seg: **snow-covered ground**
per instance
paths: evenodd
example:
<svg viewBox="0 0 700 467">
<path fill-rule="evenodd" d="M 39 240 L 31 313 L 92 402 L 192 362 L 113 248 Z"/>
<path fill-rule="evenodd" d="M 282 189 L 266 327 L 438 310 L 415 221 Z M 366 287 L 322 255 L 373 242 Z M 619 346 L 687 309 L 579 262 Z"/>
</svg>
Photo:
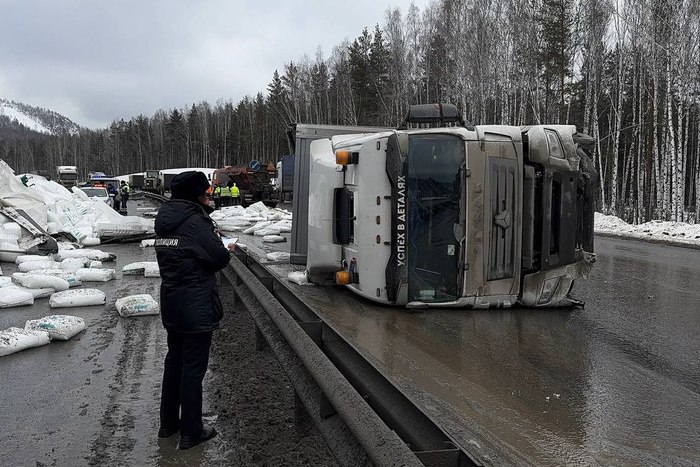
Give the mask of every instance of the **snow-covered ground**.
<svg viewBox="0 0 700 467">
<path fill-rule="evenodd" d="M 0 102 L 0 114 L 8 117 L 12 120 L 17 120 L 21 124 L 34 131 L 42 133 L 52 134 L 52 132 L 42 124 L 21 112 L 8 103 Z"/>
<path fill-rule="evenodd" d="M 628 224 L 619 218 L 614 216 L 606 215 L 599 213 L 595 213 L 595 230 L 596 234 L 610 235 L 624 237 L 681 245 L 696 246 L 700 247 L 700 225 L 665 221 L 652 221 L 638 225 L 634 225 Z"/>
</svg>

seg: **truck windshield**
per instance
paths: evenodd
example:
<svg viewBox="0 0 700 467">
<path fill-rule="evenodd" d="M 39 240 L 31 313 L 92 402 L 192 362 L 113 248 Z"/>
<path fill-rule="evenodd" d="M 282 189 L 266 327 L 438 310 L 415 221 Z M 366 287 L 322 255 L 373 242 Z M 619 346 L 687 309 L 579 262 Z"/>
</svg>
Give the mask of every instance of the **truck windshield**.
<svg viewBox="0 0 700 467">
<path fill-rule="evenodd" d="M 77 180 L 77 174 L 73 173 L 60 173 L 59 176 L 61 180 L 72 181 Z"/>
<path fill-rule="evenodd" d="M 456 300 L 461 295 L 458 280 L 460 264 L 460 239 L 456 238 L 455 232 L 465 230 L 454 227 L 460 223 L 461 188 L 463 173 L 460 169 L 465 162 L 465 142 L 454 135 L 424 135 L 409 136 L 408 165 L 408 301 L 435 302 L 446 302 Z"/>
<path fill-rule="evenodd" d="M 146 175 L 144 175 L 148 178 L 158 178 L 159 174 L 159 172 L 157 171 L 146 171 Z"/>
</svg>

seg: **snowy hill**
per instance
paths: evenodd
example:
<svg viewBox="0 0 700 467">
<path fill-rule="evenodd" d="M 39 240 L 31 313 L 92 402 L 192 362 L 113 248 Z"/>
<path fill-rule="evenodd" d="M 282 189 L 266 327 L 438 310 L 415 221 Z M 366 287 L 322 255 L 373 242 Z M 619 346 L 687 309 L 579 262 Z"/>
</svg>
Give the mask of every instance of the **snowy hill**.
<svg viewBox="0 0 700 467">
<path fill-rule="evenodd" d="M 0 98 L 0 128 L 4 128 L 21 129 L 20 125 L 29 130 L 36 132 L 53 135 L 64 134 L 77 134 L 80 129 L 79 126 L 66 117 L 50 110 L 32 106 Z"/>
</svg>

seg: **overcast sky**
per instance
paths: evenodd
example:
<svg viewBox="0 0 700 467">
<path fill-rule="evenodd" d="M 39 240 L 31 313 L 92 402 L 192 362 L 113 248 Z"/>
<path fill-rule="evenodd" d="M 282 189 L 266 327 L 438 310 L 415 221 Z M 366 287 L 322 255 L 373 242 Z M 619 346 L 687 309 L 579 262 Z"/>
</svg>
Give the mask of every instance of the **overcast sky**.
<svg viewBox="0 0 700 467">
<path fill-rule="evenodd" d="M 0 0 L 0 97 L 57 111 L 82 126 L 93 128 L 108 126 L 111 121 L 143 114 L 150 117 L 159 109 L 183 107 L 205 100 L 213 104 L 219 99 L 238 101 L 244 96 L 264 92 L 276 68 L 281 72 L 286 62 L 298 60 L 305 54 L 313 58 L 319 46 L 327 59 L 333 47 L 345 39 L 354 40 L 366 25 L 372 31 L 375 24 L 384 25 L 386 8 L 399 7 L 405 15 L 412 0 L 311 0 L 305 1 L 201 0 Z M 422 12 L 431 0 L 413 0 Z"/>
</svg>

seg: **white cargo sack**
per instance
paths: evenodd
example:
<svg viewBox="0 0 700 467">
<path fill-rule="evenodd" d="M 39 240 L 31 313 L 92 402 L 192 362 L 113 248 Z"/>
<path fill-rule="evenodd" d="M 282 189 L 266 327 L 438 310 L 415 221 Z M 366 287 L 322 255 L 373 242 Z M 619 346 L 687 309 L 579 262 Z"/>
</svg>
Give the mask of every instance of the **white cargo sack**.
<svg viewBox="0 0 700 467">
<path fill-rule="evenodd" d="M 287 277 L 289 281 L 296 283 L 300 285 L 309 285 L 309 284 L 306 271 L 297 271 L 295 272 L 290 272 Z"/>
<path fill-rule="evenodd" d="M 147 266 L 155 264 L 157 268 L 157 262 L 135 262 L 125 265 L 122 269 L 122 273 L 125 275 L 143 275 Z"/>
<path fill-rule="evenodd" d="M 152 315 L 158 315 L 160 310 L 158 302 L 156 302 L 150 294 L 140 294 L 124 297 L 116 300 L 115 306 L 121 317 L 128 317 Z"/>
<path fill-rule="evenodd" d="M 99 305 L 104 304 L 106 299 L 105 293 L 97 289 L 76 289 L 53 293 L 51 296 L 49 302 L 51 308 L 60 308 Z"/>
<path fill-rule="evenodd" d="M 244 230 L 243 231 L 244 234 L 254 234 L 255 231 L 258 230 L 265 228 L 273 223 L 272 221 L 261 221 L 250 227 Z"/>
<path fill-rule="evenodd" d="M 12 283 L 12 277 L 0 276 L 0 288 L 11 285 Z"/>
<path fill-rule="evenodd" d="M 290 259 L 290 253 L 288 252 L 271 252 L 266 255 L 268 261 L 284 262 L 288 262 Z"/>
<path fill-rule="evenodd" d="M 33 294 L 27 291 L 24 291 L 11 286 L 10 286 L 0 288 L 0 308 L 5 308 L 18 306 L 31 305 L 34 303 L 34 298 Z"/>
<path fill-rule="evenodd" d="M 14 273 L 12 278 L 15 283 L 27 288 L 36 289 L 42 289 L 49 288 L 55 291 L 62 291 L 67 290 L 70 286 L 67 280 L 59 277 L 41 274 L 23 273 Z"/>
<path fill-rule="evenodd" d="M 157 262 L 153 263 L 150 263 L 146 265 L 144 272 L 144 276 L 147 277 L 160 277 L 160 272 L 159 267 Z"/>
<path fill-rule="evenodd" d="M 8 287 L 17 290 L 31 293 L 34 299 L 44 298 L 48 297 L 56 291 L 52 288 L 29 288 L 21 286 L 16 284 L 12 284 L 12 285 Z"/>
<path fill-rule="evenodd" d="M 116 278 L 116 273 L 115 269 L 104 269 L 82 268 L 76 270 L 75 273 L 82 282 L 106 282 L 112 280 Z"/>
<path fill-rule="evenodd" d="M 93 246 L 97 246 L 101 244 L 101 240 L 99 238 L 91 237 L 87 237 L 82 239 L 81 243 L 85 246 L 91 247 Z"/>
<path fill-rule="evenodd" d="M 86 328 L 86 324 L 82 318 L 68 315 L 52 315 L 36 320 L 28 320 L 25 325 L 25 330 L 43 331 L 47 332 L 51 340 L 68 340 Z"/>
<path fill-rule="evenodd" d="M 60 269 L 43 269 L 31 271 L 31 274 L 38 274 L 59 277 L 65 280 L 69 283 L 69 287 L 74 287 L 82 285 L 82 283 L 77 275 L 73 271 L 69 271 Z"/>
<path fill-rule="evenodd" d="M 20 264 L 25 262 L 38 261 L 48 261 L 53 260 L 52 256 L 32 255 L 20 255 L 15 259 L 15 263 L 19 265 Z"/>
<path fill-rule="evenodd" d="M 77 269 L 89 267 L 91 260 L 84 257 L 79 258 L 67 258 L 61 261 L 60 268 L 69 271 L 76 271 Z"/>
<path fill-rule="evenodd" d="M 21 272 L 29 272 L 34 270 L 43 269 L 47 269 L 60 268 L 60 263 L 53 261 L 49 261 L 46 260 L 42 261 L 29 261 L 18 264 L 18 270 Z"/>
<path fill-rule="evenodd" d="M 68 258 L 78 258 L 83 257 L 87 258 L 91 260 L 106 261 L 113 261 L 116 259 L 116 255 L 109 253 L 104 252 L 100 250 L 92 249 L 76 249 L 74 250 L 60 250 L 57 255 L 62 260 Z"/>
<path fill-rule="evenodd" d="M 285 242 L 286 238 L 282 236 L 278 235 L 267 235 L 262 238 L 263 243 L 272 243 Z"/>
<path fill-rule="evenodd" d="M 4 356 L 30 348 L 48 344 L 50 340 L 48 332 L 41 330 L 27 330 L 15 327 L 0 331 L 0 356 Z"/>
</svg>

